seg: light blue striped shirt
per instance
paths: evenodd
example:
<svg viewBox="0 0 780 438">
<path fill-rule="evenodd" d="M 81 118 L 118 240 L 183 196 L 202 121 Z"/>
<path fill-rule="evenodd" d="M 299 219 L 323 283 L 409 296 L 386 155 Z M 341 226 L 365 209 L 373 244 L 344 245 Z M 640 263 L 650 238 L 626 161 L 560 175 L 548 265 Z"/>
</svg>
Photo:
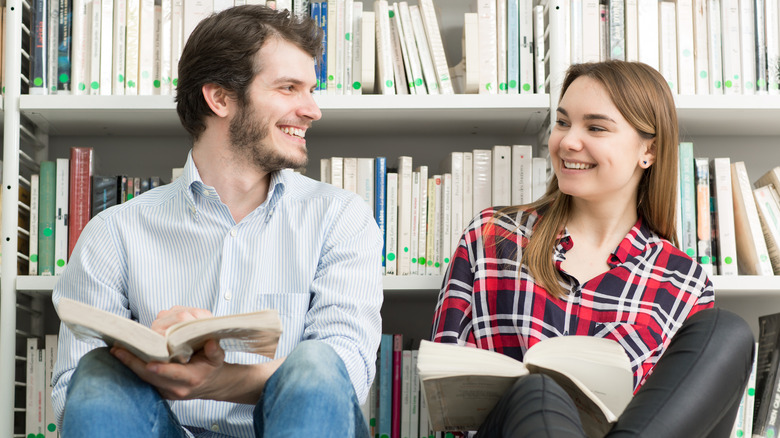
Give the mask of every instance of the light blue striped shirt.
<svg viewBox="0 0 780 438">
<path fill-rule="evenodd" d="M 62 296 L 85 302 L 150 326 L 160 311 L 179 305 L 208 309 L 217 316 L 271 308 L 278 309 L 284 330 L 275 356 L 286 357 L 301 340 L 318 339 L 332 346 L 344 361 L 359 399 L 364 401 L 375 374 L 375 360 L 381 332 L 380 310 L 383 297 L 380 261 L 382 242 L 379 230 L 365 202 L 356 195 L 287 170 L 273 173 L 266 201 L 237 224 L 213 188 L 203 184 L 190 154 L 182 177 L 125 203 L 111 208 L 92 219 L 82 233 L 66 269 L 53 291 L 55 307 Z M 206 400 L 170 402 L 181 424 L 189 426 L 198 436 L 253 436 L 252 413 L 254 406 Z M 61 325 L 58 356 L 54 371 L 53 401 L 59 425 L 62 420 L 67 385 L 80 357 L 97 346 L 78 341 L 67 328 Z M 270 359 L 254 354 L 227 352 L 227 363 L 259 363 Z"/>
</svg>

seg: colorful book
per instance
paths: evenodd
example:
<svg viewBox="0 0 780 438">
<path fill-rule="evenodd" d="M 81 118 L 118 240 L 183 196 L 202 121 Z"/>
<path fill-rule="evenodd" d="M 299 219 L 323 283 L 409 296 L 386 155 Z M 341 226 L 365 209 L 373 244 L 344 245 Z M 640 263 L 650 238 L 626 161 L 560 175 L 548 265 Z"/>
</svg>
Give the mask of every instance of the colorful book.
<svg viewBox="0 0 780 438">
<path fill-rule="evenodd" d="M 392 438 L 401 438 L 401 426 L 402 388 L 403 346 L 403 334 L 393 334 L 393 354 L 392 387 L 392 407 L 391 414 L 392 418 L 391 435 Z"/>
<path fill-rule="evenodd" d="M 375 157 L 375 191 L 374 216 L 378 226 L 383 243 L 382 254 L 382 264 L 383 270 L 386 269 L 386 259 L 385 255 L 386 251 L 386 191 L 386 157 Z"/>
<path fill-rule="evenodd" d="M 92 177 L 94 170 L 94 153 L 93 148 L 83 147 L 71 147 L 70 152 L 69 208 L 68 233 L 68 258 L 70 257 L 78 239 L 82 231 L 90 219 L 92 211 L 91 207 L 92 199 Z"/>
<path fill-rule="evenodd" d="M 696 224 L 697 261 L 709 275 L 713 275 L 712 246 L 712 230 L 711 225 L 712 221 L 711 208 L 709 162 L 708 158 L 697 157 L 694 161 L 695 172 Z"/>
<path fill-rule="evenodd" d="M 379 356 L 378 377 L 379 381 L 378 400 L 378 434 L 379 438 L 391 438 L 392 428 L 392 405 L 393 353 L 393 334 L 382 334 L 380 343 Z"/>
<path fill-rule="evenodd" d="M 696 260 L 696 200 L 695 175 L 693 145 L 691 142 L 683 142 L 679 143 L 680 194 L 682 237 L 680 249 L 693 259 Z"/>
<path fill-rule="evenodd" d="M 39 275 L 54 275 L 55 271 L 54 245 L 56 226 L 55 228 L 56 208 L 56 163 L 53 161 L 43 161 L 40 165 L 40 188 L 38 236 L 38 269 Z"/>
<path fill-rule="evenodd" d="M 38 275 L 38 240 L 39 232 L 38 228 L 39 224 L 40 174 L 32 174 L 30 180 L 31 184 L 30 193 L 30 224 L 29 229 L 30 233 L 29 244 L 29 254 L 28 275 Z"/>
</svg>

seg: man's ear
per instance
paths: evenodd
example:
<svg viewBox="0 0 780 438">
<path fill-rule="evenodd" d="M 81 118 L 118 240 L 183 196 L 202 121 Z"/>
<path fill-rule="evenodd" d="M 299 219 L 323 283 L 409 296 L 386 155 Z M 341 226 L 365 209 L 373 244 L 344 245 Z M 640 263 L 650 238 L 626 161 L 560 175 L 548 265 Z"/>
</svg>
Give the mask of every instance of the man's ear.
<svg viewBox="0 0 780 438">
<path fill-rule="evenodd" d="M 203 95 L 206 102 L 209 107 L 217 117 L 226 117 L 229 113 L 229 96 L 225 89 L 213 83 L 208 83 L 203 85 L 202 90 Z"/>
</svg>

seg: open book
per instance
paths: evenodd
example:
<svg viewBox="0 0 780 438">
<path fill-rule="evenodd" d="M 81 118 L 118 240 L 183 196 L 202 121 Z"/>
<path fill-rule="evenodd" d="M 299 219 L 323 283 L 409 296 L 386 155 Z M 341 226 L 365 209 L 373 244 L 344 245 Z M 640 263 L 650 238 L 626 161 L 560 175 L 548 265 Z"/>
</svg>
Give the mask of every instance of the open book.
<svg viewBox="0 0 780 438">
<path fill-rule="evenodd" d="M 544 340 L 529 348 L 522 362 L 500 353 L 475 348 L 421 341 L 417 364 L 423 392 L 429 411 L 431 425 L 434 430 L 477 430 L 505 392 L 510 389 L 519 377 L 532 373 L 544 373 L 553 378 L 572 398 L 579 411 L 585 432 L 590 437 L 603 437 L 623 411 L 633 396 L 633 374 L 629 359 L 622 347 L 616 341 L 588 336 L 561 336 Z"/>
<path fill-rule="evenodd" d="M 241 351 L 259 354 L 273 358 L 282 329 L 277 310 L 265 310 L 256 312 L 191 320 L 172 325 L 167 329 L 166 334 L 162 335 L 135 321 L 74 300 L 62 298 L 59 303 L 57 311 L 61 321 L 80 339 L 87 342 L 100 339 L 110 346 L 117 344 L 126 349 L 145 361 L 169 362 L 174 361 L 184 363 L 210 339 L 219 340 L 221 347 L 226 351 Z"/>
</svg>

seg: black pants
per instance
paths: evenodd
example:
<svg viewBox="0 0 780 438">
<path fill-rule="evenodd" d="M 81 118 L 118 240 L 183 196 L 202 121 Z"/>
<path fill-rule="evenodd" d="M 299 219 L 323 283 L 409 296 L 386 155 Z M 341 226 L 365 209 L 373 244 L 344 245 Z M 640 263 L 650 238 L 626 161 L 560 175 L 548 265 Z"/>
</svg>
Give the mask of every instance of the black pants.
<svg viewBox="0 0 780 438">
<path fill-rule="evenodd" d="M 628 405 L 607 437 L 687 438 L 704 437 L 726 437 L 730 434 L 752 366 L 754 343 L 752 332 L 746 322 L 734 314 L 720 309 L 714 308 L 699 312 L 688 319 L 673 338 L 667 350 L 659 360 L 652 373 Z M 536 438 L 585 437 L 578 413 L 571 398 L 549 377 L 542 375 L 530 375 L 519 379 L 512 389 L 499 402 L 478 431 L 478 438 L 502 438 L 531 437 Z"/>
</svg>

